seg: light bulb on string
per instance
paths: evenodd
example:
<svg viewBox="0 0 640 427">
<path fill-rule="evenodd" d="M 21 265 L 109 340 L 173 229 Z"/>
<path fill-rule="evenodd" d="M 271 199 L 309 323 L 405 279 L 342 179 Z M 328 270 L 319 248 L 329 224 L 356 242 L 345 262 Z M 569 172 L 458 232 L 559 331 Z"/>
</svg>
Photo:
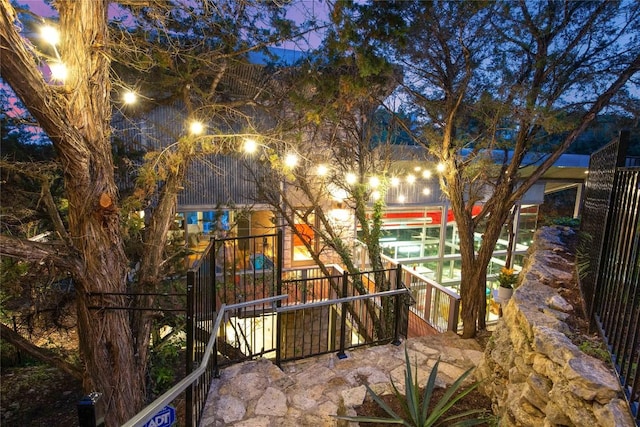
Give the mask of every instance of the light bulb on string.
<svg viewBox="0 0 640 427">
<path fill-rule="evenodd" d="M 199 121 L 194 121 L 190 123 L 189 128 L 191 134 L 195 135 L 199 135 L 203 133 L 204 131 L 204 125 Z"/>
<path fill-rule="evenodd" d="M 130 90 L 124 93 L 122 98 L 124 103 L 128 105 L 131 105 L 137 102 L 137 97 L 136 93 Z"/>
<path fill-rule="evenodd" d="M 48 65 L 51 73 L 51 79 L 58 81 L 63 82 L 67 79 L 68 75 L 68 71 L 66 66 L 60 62 L 55 62 Z"/>
<path fill-rule="evenodd" d="M 258 144 L 254 139 L 248 138 L 244 140 L 243 146 L 244 152 L 249 154 L 257 152 Z"/>
<path fill-rule="evenodd" d="M 284 163 L 288 168 L 294 168 L 298 163 L 299 159 L 296 153 L 290 153 L 285 156 Z"/>
<path fill-rule="evenodd" d="M 56 46 L 60 41 L 60 35 L 57 29 L 49 25 L 44 25 L 46 26 L 41 27 L 40 32 L 41 37 L 48 43 L 52 45 L 52 46 Z"/>
</svg>

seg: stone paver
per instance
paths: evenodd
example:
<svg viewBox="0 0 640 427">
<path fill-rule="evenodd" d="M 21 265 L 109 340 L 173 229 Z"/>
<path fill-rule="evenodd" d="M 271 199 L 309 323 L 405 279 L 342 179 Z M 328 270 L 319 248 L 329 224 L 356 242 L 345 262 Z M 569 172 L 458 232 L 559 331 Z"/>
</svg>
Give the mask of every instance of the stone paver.
<svg viewBox="0 0 640 427">
<path fill-rule="evenodd" d="M 356 415 L 354 408 L 364 401 L 366 394 L 365 384 L 377 392 L 391 392 L 391 377 L 397 385 L 403 388 L 404 350 L 406 344 L 412 365 L 417 362 L 420 381 L 425 382 L 438 356 L 441 360 L 437 384 L 443 386 L 451 384 L 462 372 L 477 365 L 482 350 L 475 340 L 463 340 L 453 333 L 409 339 L 398 347 L 391 344 L 348 351 L 346 359 L 338 359 L 334 353 L 294 362 L 284 363 L 281 371 L 271 361 L 264 359 L 244 363 L 224 369 L 219 378 L 213 380 L 201 426 L 264 427 L 357 425 L 337 421 L 335 415 Z"/>
</svg>

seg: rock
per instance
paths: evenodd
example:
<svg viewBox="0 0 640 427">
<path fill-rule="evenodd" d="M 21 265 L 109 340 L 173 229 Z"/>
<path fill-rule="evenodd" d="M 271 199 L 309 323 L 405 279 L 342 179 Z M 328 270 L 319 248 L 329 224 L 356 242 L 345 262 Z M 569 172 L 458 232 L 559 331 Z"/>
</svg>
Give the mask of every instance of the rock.
<svg viewBox="0 0 640 427">
<path fill-rule="evenodd" d="M 561 407 L 554 402 L 549 400 L 544 410 L 545 415 L 547 420 L 551 422 L 552 425 L 571 425 L 572 423 L 570 419 L 565 412 L 564 408 Z"/>
<path fill-rule="evenodd" d="M 594 414 L 600 426 L 625 427 L 637 427 L 628 409 L 627 403 L 620 399 L 613 399 L 608 404 L 601 406 L 597 405 L 594 409 Z"/>
<path fill-rule="evenodd" d="M 270 421 L 268 418 L 262 417 L 257 417 L 255 418 L 251 418 L 234 424 L 234 427 L 269 427 L 270 425 Z M 207 424 L 202 424 L 205 425 Z"/>
<path fill-rule="evenodd" d="M 572 305 L 567 302 L 564 298 L 559 295 L 554 295 L 546 300 L 549 307 L 566 313 L 574 310 Z"/>
<path fill-rule="evenodd" d="M 256 405 L 255 412 L 256 415 L 283 416 L 287 413 L 287 400 L 285 394 L 281 391 L 272 387 L 268 387 L 258 401 Z"/>
<path fill-rule="evenodd" d="M 629 412 L 625 402 L 617 398 L 621 391 L 616 377 L 604 363 L 583 353 L 568 337 L 570 329 L 564 321 L 578 314 L 561 294 L 569 287 L 557 287 L 572 280 L 572 270 L 573 262 L 569 260 L 561 238 L 570 231 L 544 228 L 536 234 L 527 263 L 520 274 L 521 283 L 505 308 L 504 315 L 497 325 L 476 372 L 477 378 L 486 380 L 482 387 L 490 396 L 494 404 L 495 413 L 501 416 L 500 426 L 613 426 Z"/>
<path fill-rule="evenodd" d="M 620 389 L 616 379 L 601 361 L 587 355 L 582 355 L 568 361 L 564 371 L 565 377 L 570 380 L 570 391 L 577 396 L 587 401 L 596 400 L 603 405 L 612 399 L 616 398 Z"/>
<path fill-rule="evenodd" d="M 342 391 L 342 396 L 345 407 L 352 407 L 361 405 L 364 401 L 367 392 L 366 387 L 364 385 L 357 387 Z"/>
<path fill-rule="evenodd" d="M 246 412 L 246 409 L 243 401 L 233 396 L 227 395 L 219 397 L 217 407 L 216 416 L 222 418 L 225 423 L 229 423 L 241 420 L 244 416 Z"/>
<path fill-rule="evenodd" d="M 317 402 L 313 399 L 312 399 L 305 395 L 299 394 L 295 394 L 291 399 L 291 404 L 296 408 L 303 410 L 303 411 L 308 410 L 316 406 Z"/>
<path fill-rule="evenodd" d="M 555 363 L 562 365 L 569 360 L 574 358 L 579 352 L 578 348 L 563 334 L 556 330 L 545 326 L 541 327 L 534 327 L 535 336 L 533 342 L 533 349 L 537 352 L 546 356 Z"/>
</svg>

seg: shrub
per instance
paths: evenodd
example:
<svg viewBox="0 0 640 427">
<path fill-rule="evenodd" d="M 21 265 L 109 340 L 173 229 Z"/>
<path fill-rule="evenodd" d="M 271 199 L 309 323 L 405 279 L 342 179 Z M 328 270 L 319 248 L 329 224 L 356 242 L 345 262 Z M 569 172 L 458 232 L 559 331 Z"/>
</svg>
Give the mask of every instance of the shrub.
<svg viewBox="0 0 640 427">
<path fill-rule="evenodd" d="M 449 426 L 471 426 L 486 423 L 485 419 L 479 418 L 461 419 L 472 415 L 485 414 L 484 410 L 479 409 L 467 411 L 462 413 L 445 417 L 445 413 L 457 402 L 479 386 L 479 381 L 459 392 L 464 381 L 472 373 L 473 367 L 463 373 L 447 390 L 440 400 L 431 404 L 432 396 L 434 391 L 440 359 L 437 360 L 430 374 L 421 397 L 418 379 L 417 360 L 414 374 L 410 362 L 408 352 L 405 346 L 405 394 L 400 393 L 392 379 L 391 383 L 396 397 L 403 410 L 403 414 L 396 414 L 366 383 L 365 386 L 376 403 L 388 414 L 389 418 L 359 416 L 355 417 L 340 416 L 339 419 L 364 423 L 371 422 L 399 424 L 412 427 Z"/>
</svg>

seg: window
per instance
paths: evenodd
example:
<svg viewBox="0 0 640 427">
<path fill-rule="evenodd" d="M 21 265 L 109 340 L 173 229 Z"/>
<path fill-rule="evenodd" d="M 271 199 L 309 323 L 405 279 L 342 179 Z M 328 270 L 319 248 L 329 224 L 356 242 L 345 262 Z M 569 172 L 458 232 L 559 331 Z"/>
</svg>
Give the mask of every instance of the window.
<svg viewBox="0 0 640 427">
<path fill-rule="evenodd" d="M 313 247 L 315 244 L 315 233 L 313 229 L 309 224 L 315 225 L 315 213 L 307 213 L 299 209 L 295 214 L 295 231 L 292 235 L 292 261 L 309 261 L 313 259 L 307 248 L 307 243 Z"/>
</svg>

